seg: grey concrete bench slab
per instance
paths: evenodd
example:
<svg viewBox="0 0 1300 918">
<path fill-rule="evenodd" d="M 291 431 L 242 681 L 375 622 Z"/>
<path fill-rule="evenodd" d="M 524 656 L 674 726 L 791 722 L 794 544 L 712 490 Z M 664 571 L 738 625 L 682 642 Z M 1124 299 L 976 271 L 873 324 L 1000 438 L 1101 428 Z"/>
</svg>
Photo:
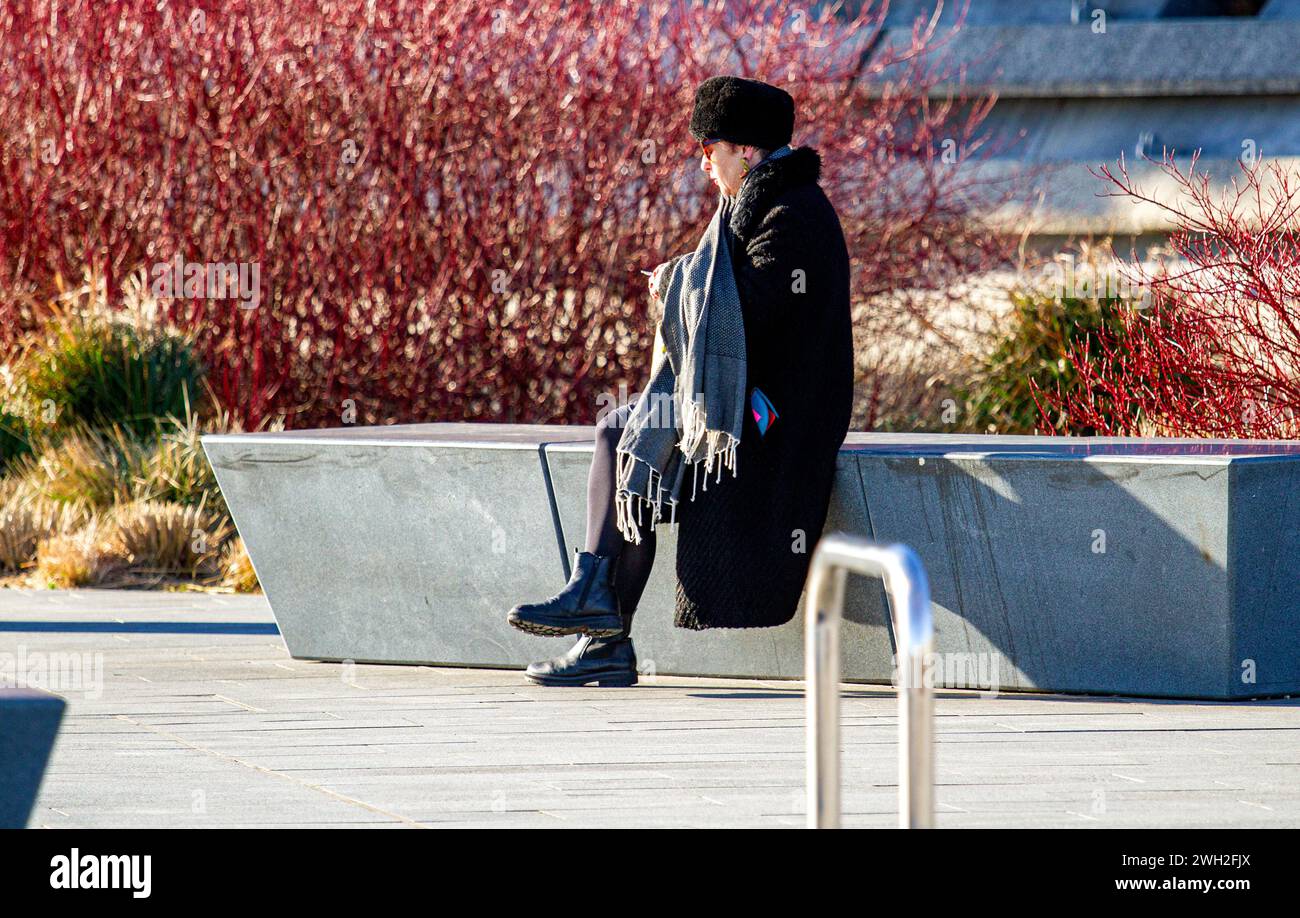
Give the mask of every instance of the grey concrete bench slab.
<svg viewBox="0 0 1300 918">
<path fill-rule="evenodd" d="M 936 619 L 935 683 L 945 686 L 1215 698 L 1252 697 L 1300 692 L 1300 632 L 1296 631 L 1300 522 L 1293 498 L 1300 442 L 850 434 L 841 450 L 828 528 L 913 545 L 929 569 Z M 541 639 L 514 631 L 503 620 L 511 604 L 550 596 L 567 580 L 573 550 L 585 536 L 585 491 L 594 427 L 548 425 L 424 424 L 203 437 L 203 443 L 292 655 L 303 659 L 518 666 L 558 651 L 569 639 Z M 674 527 L 666 526 L 634 631 L 642 668 L 656 673 L 781 678 L 802 677 L 802 615 L 782 628 L 697 633 L 672 627 Z M 853 579 L 846 600 L 845 676 L 853 681 L 889 682 L 892 646 L 881 585 Z"/>
<path fill-rule="evenodd" d="M 854 444 L 875 538 L 909 543 L 921 554 L 931 579 L 938 650 L 997 662 L 1003 687 L 1227 699 L 1300 690 L 1299 508 L 1292 497 L 1300 470 L 1300 444 L 1028 437 L 924 442 L 859 442 Z"/>
<path fill-rule="evenodd" d="M 296 658 L 339 661 L 517 666 L 539 653 L 559 652 L 571 642 L 530 636 L 506 625 L 508 607 L 554 582 L 560 568 L 556 526 L 541 453 L 544 443 L 577 437 L 572 428 L 537 425 L 424 424 L 203 437 L 203 445 L 290 653 Z"/>
<path fill-rule="evenodd" d="M 33 689 L 0 689 L 0 829 L 26 828 L 52 751 L 65 707 L 63 699 L 51 694 Z"/>
</svg>

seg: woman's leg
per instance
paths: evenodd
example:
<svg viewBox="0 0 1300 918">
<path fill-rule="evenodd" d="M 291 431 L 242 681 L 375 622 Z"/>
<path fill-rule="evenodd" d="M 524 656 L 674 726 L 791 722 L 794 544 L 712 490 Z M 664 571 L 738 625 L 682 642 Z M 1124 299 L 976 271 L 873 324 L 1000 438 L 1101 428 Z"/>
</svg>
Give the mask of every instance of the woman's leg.
<svg viewBox="0 0 1300 918">
<path fill-rule="evenodd" d="M 531 664 L 526 671 L 527 680 L 544 685 L 574 685 L 629 686 L 637 683 L 637 663 L 630 632 L 632 614 L 639 602 L 653 563 L 655 547 L 655 534 L 652 527 L 643 522 L 640 543 L 626 542 L 616 523 L 616 448 L 632 406 L 625 406 L 601 419 L 596 428 L 595 449 L 588 480 L 587 529 L 584 552 L 600 556 L 599 564 L 608 564 L 613 584 L 602 583 L 608 606 L 618 605 L 621 631 L 608 637 L 593 637 L 584 633 L 568 651 L 555 658 Z"/>
<path fill-rule="evenodd" d="M 616 490 L 616 448 L 633 405 L 629 403 L 603 417 L 596 427 L 594 455 L 588 479 L 586 551 L 616 558 L 615 565 L 614 587 L 624 614 L 629 616 L 636 609 L 653 566 L 656 546 L 655 528 L 643 520 L 640 543 L 628 542 L 617 528 L 615 500 Z"/>
</svg>

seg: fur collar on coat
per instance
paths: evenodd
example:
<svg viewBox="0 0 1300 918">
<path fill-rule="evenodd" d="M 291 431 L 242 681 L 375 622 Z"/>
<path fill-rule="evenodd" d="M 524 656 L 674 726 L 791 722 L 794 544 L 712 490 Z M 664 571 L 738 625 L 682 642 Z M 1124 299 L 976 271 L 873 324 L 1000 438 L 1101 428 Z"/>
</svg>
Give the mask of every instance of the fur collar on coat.
<svg viewBox="0 0 1300 918">
<path fill-rule="evenodd" d="M 817 151 L 809 146 L 795 147 L 790 154 L 773 160 L 766 160 L 755 167 L 742 183 L 736 196 L 729 224 L 732 233 L 742 240 L 746 240 L 778 197 L 791 188 L 818 181 L 820 176 L 821 158 Z"/>
</svg>

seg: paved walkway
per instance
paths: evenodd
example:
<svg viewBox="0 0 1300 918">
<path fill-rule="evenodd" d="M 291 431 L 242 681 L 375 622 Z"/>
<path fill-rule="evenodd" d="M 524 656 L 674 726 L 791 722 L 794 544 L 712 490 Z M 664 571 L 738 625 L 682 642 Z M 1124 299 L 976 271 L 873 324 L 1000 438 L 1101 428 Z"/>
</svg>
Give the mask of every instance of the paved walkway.
<svg viewBox="0 0 1300 918">
<path fill-rule="evenodd" d="M 28 671 L 53 659 L 88 676 L 87 691 L 68 689 L 69 712 L 31 822 L 47 827 L 300 826 L 799 826 L 803 824 L 804 739 L 802 686 L 788 682 L 656 677 L 630 689 L 545 689 L 528 685 L 513 671 L 310 663 L 288 658 L 264 598 L 101 590 L 0 592 L 0 652 Z M 995 698 L 945 689 L 936 698 L 937 823 L 941 827 L 1300 826 L 1300 701 L 1209 703 L 1009 694 Z M 896 700 L 889 688 L 854 685 L 844 689 L 845 825 L 886 827 L 896 824 Z"/>
</svg>

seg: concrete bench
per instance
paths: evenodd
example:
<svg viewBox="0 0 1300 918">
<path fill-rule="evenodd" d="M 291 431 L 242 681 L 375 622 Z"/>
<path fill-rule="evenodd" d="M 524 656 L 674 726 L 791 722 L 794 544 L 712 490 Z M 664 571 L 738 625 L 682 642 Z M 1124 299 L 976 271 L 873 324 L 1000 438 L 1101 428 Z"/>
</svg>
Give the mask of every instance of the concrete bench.
<svg viewBox="0 0 1300 918">
<path fill-rule="evenodd" d="M 842 447 L 828 528 L 908 544 L 921 555 L 931 579 L 936 629 L 935 683 L 939 686 L 1228 699 L 1300 692 L 1300 442 L 851 434 Z M 504 614 L 516 602 L 547 598 L 562 586 L 585 532 L 585 488 L 594 428 L 582 426 L 440 423 L 208 436 L 202 441 L 292 656 L 315 660 L 518 667 L 566 648 L 572 639 L 542 639 L 510 629 Z M 660 529 L 659 554 L 633 629 L 640 663 L 650 673 L 766 678 L 802 678 L 802 614 L 783 628 L 691 633 L 671 626 L 675 531 Z M 892 646 L 881 585 L 852 579 L 845 602 L 844 675 L 852 681 L 890 683 Z"/>
<path fill-rule="evenodd" d="M 65 706 L 64 700 L 41 690 L 16 689 L 0 689 L 0 829 L 24 828 L 27 824 L 55 741 Z"/>
</svg>

